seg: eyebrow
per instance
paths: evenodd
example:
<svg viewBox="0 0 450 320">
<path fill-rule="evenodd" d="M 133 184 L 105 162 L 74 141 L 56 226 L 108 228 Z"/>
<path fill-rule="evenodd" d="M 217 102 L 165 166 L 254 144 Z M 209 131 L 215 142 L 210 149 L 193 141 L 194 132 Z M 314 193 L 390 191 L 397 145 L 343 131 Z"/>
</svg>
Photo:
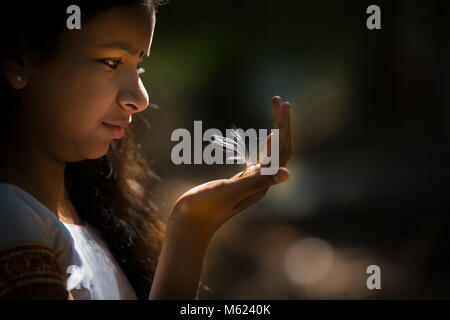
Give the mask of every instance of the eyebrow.
<svg viewBox="0 0 450 320">
<path fill-rule="evenodd" d="M 109 42 L 98 45 L 98 47 L 107 48 L 116 48 L 127 51 L 128 52 L 133 55 L 136 55 L 138 50 L 131 46 L 125 43 L 118 41 L 111 41 L 113 42 Z M 139 57 L 143 57 L 145 58 L 149 56 L 149 54 L 146 54 L 144 57 L 144 51 L 141 51 L 140 55 L 139 53 Z"/>
</svg>

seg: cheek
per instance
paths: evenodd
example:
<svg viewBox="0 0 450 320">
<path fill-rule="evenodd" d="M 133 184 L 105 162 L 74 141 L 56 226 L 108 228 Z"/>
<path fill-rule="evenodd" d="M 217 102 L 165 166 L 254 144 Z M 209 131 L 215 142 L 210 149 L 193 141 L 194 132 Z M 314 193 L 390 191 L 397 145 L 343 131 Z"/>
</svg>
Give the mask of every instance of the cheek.
<svg viewBox="0 0 450 320">
<path fill-rule="evenodd" d="M 34 94 L 30 94 L 30 102 L 35 100 L 32 119 L 42 119 L 38 122 L 33 121 L 34 131 L 41 140 L 46 144 L 48 148 L 58 153 L 57 157 L 69 161 L 77 161 L 87 157 L 93 159 L 103 156 L 107 150 L 111 139 L 105 127 L 101 124 L 111 112 L 110 109 L 115 106 L 116 91 L 111 82 L 96 76 L 84 76 L 80 73 L 71 77 L 58 77 L 58 82 L 49 77 L 38 86 L 34 86 L 33 90 Z"/>
<path fill-rule="evenodd" d="M 73 152 L 82 159 L 95 159 L 104 155 L 109 148 L 109 143 L 111 140 L 111 134 L 102 123 L 108 115 L 112 113 L 110 109 L 114 107 L 116 96 L 116 90 L 112 84 L 104 79 L 100 79 L 93 77 L 87 79 L 83 78 L 84 81 L 73 81 L 68 87 L 64 97 L 65 103 L 65 111 L 61 113 L 61 123 L 64 128 L 64 134 L 66 139 L 73 148 Z"/>
<path fill-rule="evenodd" d="M 79 74 L 72 78 L 67 78 L 64 84 L 63 89 L 59 91 L 55 97 L 54 105 L 57 105 L 59 110 L 56 112 L 59 116 L 61 124 L 72 129 L 79 134 L 87 134 L 91 130 L 98 129 L 99 125 L 108 113 L 108 111 L 114 104 L 116 97 L 116 92 L 112 83 L 94 76 Z"/>
</svg>

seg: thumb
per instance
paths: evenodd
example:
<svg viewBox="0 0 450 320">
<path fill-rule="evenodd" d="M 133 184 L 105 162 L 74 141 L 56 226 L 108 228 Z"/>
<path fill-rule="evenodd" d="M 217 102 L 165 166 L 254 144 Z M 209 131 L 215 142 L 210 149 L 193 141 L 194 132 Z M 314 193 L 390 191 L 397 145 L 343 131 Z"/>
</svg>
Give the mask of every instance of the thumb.
<svg viewBox="0 0 450 320">
<path fill-rule="evenodd" d="M 273 180 L 274 178 L 275 183 L 280 183 L 285 181 L 289 179 L 290 175 L 290 174 L 287 168 L 283 167 L 280 167 L 275 175 L 273 175 Z"/>
<path fill-rule="evenodd" d="M 260 164 L 258 164 L 252 174 L 239 178 L 233 179 L 231 182 L 230 195 L 233 199 L 237 199 L 241 200 L 253 194 L 262 188 L 266 188 L 272 185 L 280 183 L 287 180 L 290 176 L 289 172 L 285 167 L 280 167 L 275 175 L 260 175 Z"/>
</svg>

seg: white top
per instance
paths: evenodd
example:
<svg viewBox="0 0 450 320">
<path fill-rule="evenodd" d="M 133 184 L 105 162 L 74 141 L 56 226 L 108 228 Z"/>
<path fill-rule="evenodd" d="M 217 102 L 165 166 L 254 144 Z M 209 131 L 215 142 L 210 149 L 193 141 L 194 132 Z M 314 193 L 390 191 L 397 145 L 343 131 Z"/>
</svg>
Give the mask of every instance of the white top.
<svg viewBox="0 0 450 320">
<path fill-rule="evenodd" d="M 11 264 L 11 249 L 3 249 L 13 247 L 17 244 L 25 244 L 30 245 L 42 243 L 47 246 L 54 252 L 57 265 L 64 275 L 63 281 L 67 290 L 71 292 L 75 299 L 109 299 L 113 300 L 132 299 L 137 299 L 134 291 L 128 280 L 97 230 L 89 224 L 81 225 L 75 225 L 60 222 L 56 215 L 26 191 L 12 184 L 0 182 L 0 296 L 12 285 L 2 277 L 2 270 L 10 270 L 14 268 L 18 270 L 24 270 L 22 265 L 15 260 L 15 264 Z M 28 252 L 26 267 L 32 262 Z M 21 253 L 28 248 L 21 246 Z M 9 269 L 1 269 L 6 267 L 10 262 Z M 42 252 L 45 257 L 45 248 Z"/>
</svg>

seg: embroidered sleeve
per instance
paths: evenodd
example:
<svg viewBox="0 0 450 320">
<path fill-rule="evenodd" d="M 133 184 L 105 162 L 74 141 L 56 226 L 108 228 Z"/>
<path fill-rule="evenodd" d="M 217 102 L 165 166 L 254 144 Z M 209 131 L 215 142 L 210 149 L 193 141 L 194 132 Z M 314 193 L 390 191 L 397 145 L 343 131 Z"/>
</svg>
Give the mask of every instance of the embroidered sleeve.
<svg viewBox="0 0 450 320">
<path fill-rule="evenodd" d="M 59 284 L 65 287 L 63 282 L 62 273 L 58 266 L 54 252 L 46 243 L 34 241 L 23 241 L 14 243 L 0 249 L 0 298 L 13 289 L 21 286 L 33 283 L 50 283 Z"/>
</svg>

